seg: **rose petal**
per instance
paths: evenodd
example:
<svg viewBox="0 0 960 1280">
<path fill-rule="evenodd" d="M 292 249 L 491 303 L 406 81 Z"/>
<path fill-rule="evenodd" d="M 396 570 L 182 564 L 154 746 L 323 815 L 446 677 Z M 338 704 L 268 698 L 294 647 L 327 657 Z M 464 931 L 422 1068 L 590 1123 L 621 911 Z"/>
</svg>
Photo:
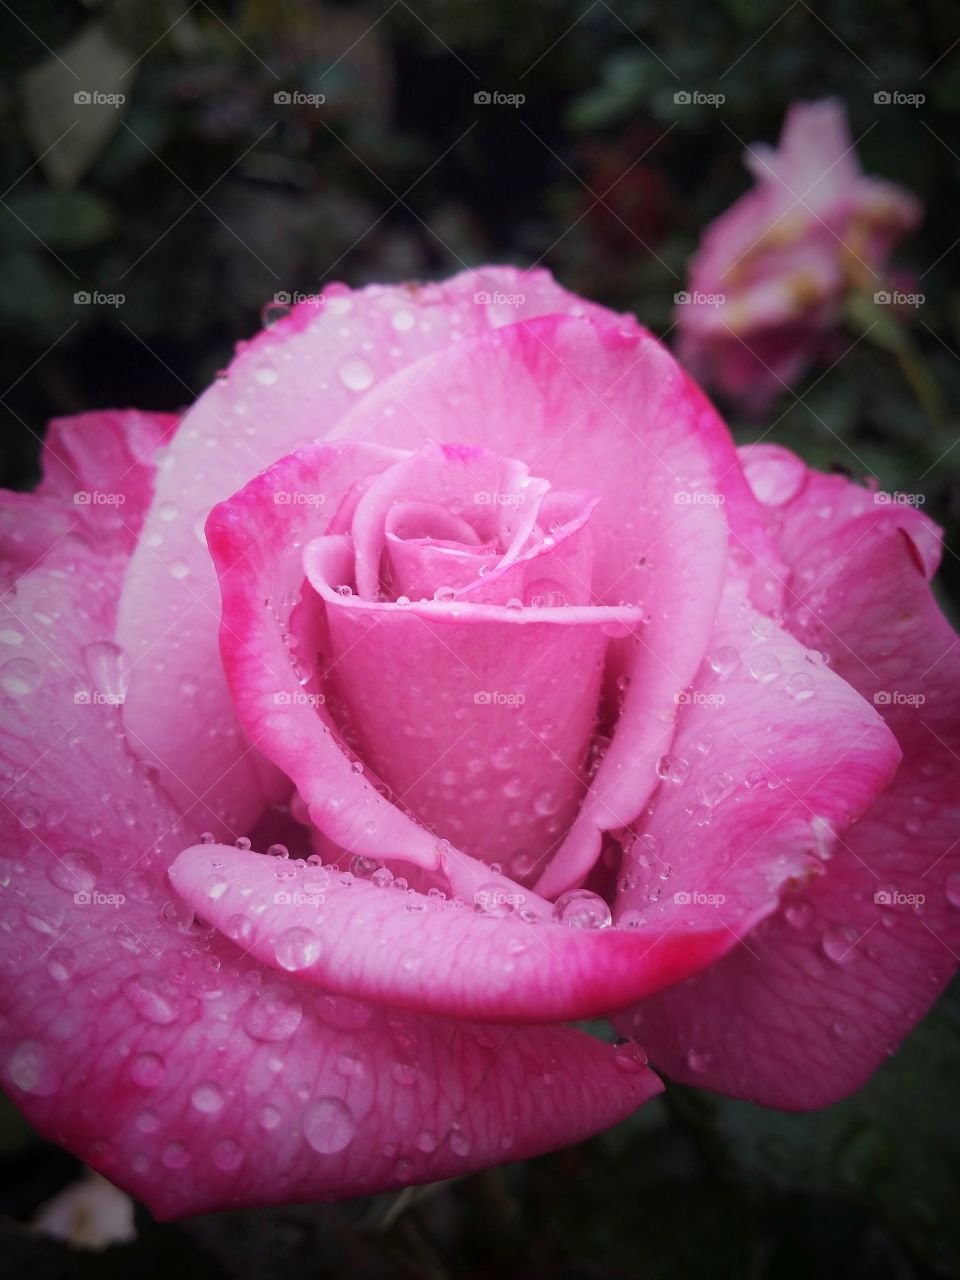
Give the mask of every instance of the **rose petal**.
<svg viewBox="0 0 960 1280">
<path fill-rule="evenodd" d="M 797 1109 L 826 1105 L 859 1087 L 936 998 L 955 969 L 960 942 L 960 866 L 957 853 L 958 727 L 956 637 L 940 614 L 924 582 L 913 546 L 895 526 L 904 515 L 914 527 L 914 513 L 868 504 L 869 495 L 846 482 L 811 475 L 810 484 L 793 502 L 779 509 L 783 552 L 791 564 L 797 593 L 789 621 L 804 641 L 830 653 L 832 668 L 865 696 L 877 702 L 904 755 L 893 785 L 836 845 L 825 874 L 784 899 L 781 911 L 724 961 L 692 984 L 655 998 L 620 1024 L 652 1041 L 655 1060 L 675 1077 L 774 1106 Z M 926 701 L 894 701 L 894 692 Z M 825 483 L 833 501 L 823 503 Z"/>
<path fill-rule="evenodd" d="M 171 883 L 189 905 L 263 963 L 292 974 L 302 983 L 400 1008 L 498 1022 L 543 1023 L 599 1016 L 698 971 L 734 946 L 736 935 L 716 919 L 690 929 L 654 920 L 648 929 L 587 928 L 553 922 L 548 916 L 529 924 L 518 914 L 530 905 L 541 914 L 540 899 L 500 880 L 476 895 L 483 911 L 440 901 L 410 890 L 379 887 L 369 880 L 223 846 L 200 845 L 183 850 L 170 871 Z"/>
</svg>

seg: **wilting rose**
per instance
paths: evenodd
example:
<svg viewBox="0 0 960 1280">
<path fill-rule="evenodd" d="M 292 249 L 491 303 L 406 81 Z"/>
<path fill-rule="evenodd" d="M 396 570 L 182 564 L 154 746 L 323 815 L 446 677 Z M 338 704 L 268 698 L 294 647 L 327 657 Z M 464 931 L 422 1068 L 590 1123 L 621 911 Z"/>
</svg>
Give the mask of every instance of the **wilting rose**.
<svg viewBox="0 0 960 1280">
<path fill-rule="evenodd" d="M 887 259 L 896 241 L 919 221 L 922 212 L 916 199 L 899 185 L 861 173 L 842 102 L 832 99 L 797 104 L 789 108 L 777 150 L 757 143 L 746 150 L 745 161 L 757 184 L 708 228 L 690 267 L 689 284 L 676 309 L 682 361 L 702 383 L 758 412 L 800 379 L 822 350 L 826 336 L 837 326 L 843 301 L 851 291 L 883 292 Z"/>
<path fill-rule="evenodd" d="M 446 1176 L 559 1146 L 619 1120 L 661 1088 L 637 1041 L 669 1075 L 784 1108 L 817 1107 L 859 1086 L 938 994 L 960 947 L 956 854 L 958 649 L 926 586 L 939 549 L 934 528 L 916 508 L 807 467 L 772 445 L 737 454 L 721 421 L 663 348 L 633 322 L 571 297 L 543 274 L 493 268 L 426 288 L 331 288 L 262 332 L 180 421 L 126 410 L 54 423 L 39 491 L 3 500 L 10 580 L 1 630 L 7 837 L 1 909 L 3 1083 L 36 1126 L 166 1217 L 221 1206 L 348 1195 Z M 606 1014 L 625 1041 L 610 1045 L 562 1023 Z"/>
</svg>

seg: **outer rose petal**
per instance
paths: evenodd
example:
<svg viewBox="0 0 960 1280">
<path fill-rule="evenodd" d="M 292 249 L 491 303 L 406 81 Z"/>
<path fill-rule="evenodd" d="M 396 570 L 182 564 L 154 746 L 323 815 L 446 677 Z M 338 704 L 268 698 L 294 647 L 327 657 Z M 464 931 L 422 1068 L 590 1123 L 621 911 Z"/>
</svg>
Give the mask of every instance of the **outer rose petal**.
<svg viewBox="0 0 960 1280">
<path fill-rule="evenodd" d="M 201 794 L 217 812 L 220 833 L 243 834 L 268 799 L 277 799 L 284 783 L 241 739 L 220 665 L 217 642 L 218 596 L 216 579 L 203 540 L 203 525 L 209 510 L 279 458 L 326 435 L 368 389 L 424 355 L 452 350 L 459 338 L 531 316 L 556 312 L 610 316 L 609 312 L 576 298 L 555 284 L 547 272 L 496 268 L 464 273 L 437 286 L 373 286 L 354 292 L 335 284 L 325 288 L 323 306 L 302 302 L 284 319 L 239 348 L 226 378 L 211 386 L 185 416 L 169 450 L 152 509 L 129 570 L 120 607 L 118 640 L 135 665 L 123 717 L 144 754 L 161 769 L 164 783 L 184 810 Z M 475 300 L 501 293 L 523 294 L 519 309 Z M 169 688 L 189 688 L 188 702 L 171 703 Z M 219 749 L 212 753 L 195 725 L 202 724 Z M 157 645 L 158 637 L 176 637 L 176 644 Z"/>
<path fill-rule="evenodd" d="M 712 913 L 702 912 L 698 924 L 679 918 L 640 929 L 581 929 L 543 919 L 538 923 L 474 913 L 471 907 L 433 901 L 423 894 L 378 885 L 338 872 L 222 846 L 199 845 L 182 852 L 169 872 L 174 887 L 193 908 L 264 963 L 294 974 L 300 982 L 402 1008 L 498 1022 L 544 1023 L 599 1016 L 705 968 L 734 944 L 736 934 Z M 535 905 L 539 900 L 505 881 L 514 894 Z"/>
<path fill-rule="evenodd" d="M 492 1027 L 419 1017 L 349 999 L 302 990 L 264 971 L 232 946 L 168 912 L 169 927 L 160 924 L 157 901 L 75 905 L 71 891 L 50 883 L 58 864 L 41 849 L 30 862 L 3 863 L 10 880 L 1 903 L 2 935 L 3 1017 L 0 1081 L 36 1128 L 136 1196 L 162 1219 L 228 1207 L 335 1198 L 453 1176 L 508 1159 L 521 1159 L 581 1138 L 620 1120 L 662 1087 L 653 1073 L 594 1039 L 567 1028 Z"/>
<path fill-rule="evenodd" d="M 174 415 L 115 409 L 52 420 L 44 445 L 42 460 L 44 475 L 37 491 L 31 494 L 3 492 L 0 513 L 0 539 L 3 545 L 4 579 L 10 581 L 35 566 L 60 539 L 74 532 L 96 538 L 103 554 L 126 553 L 133 547 L 153 494 L 155 448 L 169 437 L 177 421 Z"/>
<path fill-rule="evenodd" d="M 896 526 L 918 527 L 915 511 L 872 503 L 871 495 L 847 482 L 811 474 L 809 484 L 773 512 L 782 524 L 781 550 L 792 567 L 796 596 L 788 620 L 803 640 L 830 653 L 833 669 L 871 700 L 879 690 L 892 696 L 878 704 L 905 756 L 892 786 L 838 843 L 824 875 L 785 899 L 781 911 L 706 975 L 649 1001 L 619 1024 L 633 1035 L 641 1029 L 656 1062 L 677 1078 L 780 1107 L 802 1109 L 825 1105 L 858 1088 L 932 1003 L 955 969 L 960 942 L 960 864 L 957 847 L 960 665 L 954 636 L 928 591 L 914 544 Z M 893 702 L 892 691 L 925 696 L 921 706 Z M 920 910 L 911 910 L 910 894 L 924 895 Z"/>
</svg>

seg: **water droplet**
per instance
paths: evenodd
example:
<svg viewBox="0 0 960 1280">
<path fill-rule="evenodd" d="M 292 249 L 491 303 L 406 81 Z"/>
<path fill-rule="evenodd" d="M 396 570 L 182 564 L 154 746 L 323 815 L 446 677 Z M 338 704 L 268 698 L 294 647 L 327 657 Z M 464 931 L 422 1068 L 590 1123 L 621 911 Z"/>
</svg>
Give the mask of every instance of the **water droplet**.
<svg viewBox="0 0 960 1280">
<path fill-rule="evenodd" d="M 856 947 L 859 937 L 857 930 L 850 926 L 829 927 L 825 932 L 821 941 L 822 949 L 827 958 L 833 962 L 841 965 L 849 963 L 854 957 Z"/>
<path fill-rule="evenodd" d="M 301 1002 L 292 994 L 283 988 L 269 988 L 257 996 L 248 1007 L 243 1017 L 243 1026 L 250 1037 L 263 1042 L 279 1042 L 291 1038 L 299 1027 L 303 1012 Z"/>
<path fill-rule="evenodd" d="M 339 1099 L 331 1096 L 320 1098 L 312 1104 L 304 1115 L 303 1124 L 304 1137 L 311 1148 L 321 1154 L 334 1154 L 346 1148 L 353 1139 L 356 1128 L 356 1122 L 351 1110 Z"/>
<path fill-rule="evenodd" d="M 167 1144 L 160 1153 L 161 1162 L 169 1169 L 182 1169 L 190 1163 L 190 1153 L 185 1143 L 175 1141 Z"/>
<path fill-rule="evenodd" d="M 575 889 L 562 894 L 554 903 L 553 916 L 556 921 L 567 926 L 584 929 L 596 929 L 608 927 L 612 922 L 612 914 L 610 908 L 603 898 L 589 890 Z"/>
<path fill-rule="evenodd" d="M 319 940 L 311 930 L 302 926 L 294 926 L 284 931 L 275 942 L 275 955 L 279 965 L 289 971 L 298 971 L 313 965 L 319 958 L 321 950 Z"/>
<path fill-rule="evenodd" d="M 709 807 L 716 807 L 732 794 L 736 786 L 734 779 L 729 774 L 721 772 L 710 776 L 704 783 L 699 791 L 701 802 Z"/>
<path fill-rule="evenodd" d="M 12 1083 L 24 1092 L 40 1096 L 48 1096 L 56 1090 L 57 1078 L 49 1055 L 45 1047 L 36 1040 L 24 1040 L 15 1047 L 7 1062 L 7 1070 Z"/>
<path fill-rule="evenodd" d="M 701 1052 L 691 1048 L 687 1054 L 687 1063 L 690 1070 L 699 1074 L 707 1071 L 712 1063 L 713 1059 L 712 1054 L 708 1051 Z"/>
<path fill-rule="evenodd" d="M 168 1025 L 176 1021 L 180 1014 L 179 994 L 171 981 L 155 973 L 144 973 L 126 979 L 120 987 L 124 995 L 142 1017 L 156 1025 Z"/>
<path fill-rule="evenodd" d="M 789 677 L 785 686 L 787 693 L 797 701 L 804 701 L 813 697 L 815 690 L 815 682 L 809 674 L 802 672 L 796 672 Z"/>
<path fill-rule="evenodd" d="M 410 311 L 404 308 L 401 308 L 394 311 L 391 316 L 391 325 L 398 331 L 402 332 L 407 331 L 413 327 L 416 321 L 415 315 Z"/>
<path fill-rule="evenodd" d="M 265 386 L 271 386 L 277 382 L 279 375 L 275 367 L 267 363 L 262 363 L 255 368 L 253 372 L 253 377 L 258 384 Z"/>
<path fill-rule="evenodd" d="M 42 674 L 37 664 L 30 659 L 17 658 L 7 661 L 0 669 L 0 686 L 7 693 L 15 697 L 26 696 L 36 691 L 42 683 Z"/>
<path fill-rule="evenodd" d="M 213 1114 L 221 1110 L 225 1101 L 225 1097 L 221 1088 L 214 1081 L 206 1081 L 197 1085 L 191 1093 L 191 1103 L 195 1109 L 205 1114 Z"/>
<path fill-rule="evenodd" d="M 211 1155 L 214 1166 L 222 1172 L 234 1172 L 244 1161 L 244 1152 L 242 1146 L 236 1141 L 232 1139 L 223 1139 L 214 1146 Z"/>
<path fill-rule="evenodd" d="M 813 910 L 810 904 L 803 900 L 796 900 L 787 904 L 784 910 L 784 915 L 787 922 L 791 927 L 799 931 L 808 927 L 813 917 Z"/>
<path fill-rule="evenodd" d="M 960 871 L 955 871 L 947 875 L 944 885 L 946 897 L 951 906 L 960 907 Z"/>
<path fill-rule="evenodd" d="M 645 1069 L 648 1063 L 648 1056 L 645 1050 L 634 1040 L 627 1038 L 619 1038 L 614 1043 L 614 1059 L 617 1066 L 630 1074 L 638 1074 Z"/>
<path fill-rule="evenodd" d="M 135 1084 L 144 1088 L 154 1088 L 162 1082 L 166 1073 L 166 1067 L 163 1059 L 157 1053 L 148 1052 L 138 1055 L 131 1064 L 131 1076 Z"/>
<path fill-rule="evenodd" d="M 739 661 L 739 655 L 736 649 L 730 646 L 722 646 L 709 658 L 709 664 L 714 671 L 721 676 L 725 676 L 731 673 Z"/>
<path fill-rule="evenodd" d="M 350 359 L 340 366 L 338 374 L 344 385 L 352 390 L 360 391 L 368 388 L 374 383 L 374 373 L 361 359 Z"/>
<path fill-rule="evenodd" d="M 749 670 L 752 677 L 761 683 L 768 683 L 776 678 L 781 672 L 781 663 L 775 654 L 766 652 L 755 655 L 749 663 Z"/>
</svg>

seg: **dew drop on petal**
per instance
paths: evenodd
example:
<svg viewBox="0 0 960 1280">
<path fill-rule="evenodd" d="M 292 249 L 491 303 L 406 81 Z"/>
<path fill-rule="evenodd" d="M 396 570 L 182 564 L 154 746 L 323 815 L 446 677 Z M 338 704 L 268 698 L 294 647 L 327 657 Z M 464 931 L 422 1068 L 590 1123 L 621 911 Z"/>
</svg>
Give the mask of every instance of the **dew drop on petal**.
<svg viewBox="0 0 960 1280">
<path fill-rule="evenodd" d="M 42 673 L 37 664 L 30 659 L 18 658 L 7 661 L 0 669 L 0 689 L 14 697 L 26 696 L 36 691 L 42 683 Z"/>
<path fill-rule="evenodd" d="M 349 359 L 340 366 L 338 373 L 339 378 L 347 388 L 358 391 L 365 390 L 373 384 L 374 375 L 371 369 L 361 359 Z"/>
<path fill-rule="evenodd" d="M 191 1102 L 194 1108 L 204 1114 L 212 1114 L 220 1111 L 224 1104 L 225 1098 L 223 1091 L 218 1084 L 212 1081 L 206 1081 L 196 1085 L 191 1094 Z"/>
<path fill-rule="evenodd" d="M 317 1099 L 307 1110 L 303 1119 L 303 1131 L 305 1139 L 311 1148 L 321 1154 L 334 1154 L 346 1148 L 353 1139 L 356 1129 L 356 1121 L 350 1109 L 338 1098 L 330 1096 Z"/>
<path fill-rule="evenodd" d="M 243 1020 L 244 1028 L 251 1037 L 262 1042 L 277 1042 L 286 1040 L 293 1036 L 301 1022 L 303 1011 L 300 1001 L 286 990 L 271 988 L 258 995 L 247 1008 Z"/>
<path fill-rule="evenodd" d="M 320 957 L 320 942 L 312 931 L 302 926 L 293 926 L 282 933 L 276 941 L 274 949 L 278 965 L 289 971 L 298 971 L 313 965 Z"/>
<path fill-rule="evenodd" d="M 609 906 L 604 899 L 589 890 L 575 889 L 562 894 L 554 903 L 553 914 L 556 921 L 570 927 L 585 929 L 596 929 L 608 927 L 612 922 L 612 914 Z"/>
<path fill-rule="evenodd" d="M 630 1074 L 637 1074 L 646 1068 L 648 1061 L 648 1056 L 645 1050 L 635 1041 L 628 1038 L 619 1038 L 614 1043 L 614 1061 L 619 1068 Z"/>
</svg>

